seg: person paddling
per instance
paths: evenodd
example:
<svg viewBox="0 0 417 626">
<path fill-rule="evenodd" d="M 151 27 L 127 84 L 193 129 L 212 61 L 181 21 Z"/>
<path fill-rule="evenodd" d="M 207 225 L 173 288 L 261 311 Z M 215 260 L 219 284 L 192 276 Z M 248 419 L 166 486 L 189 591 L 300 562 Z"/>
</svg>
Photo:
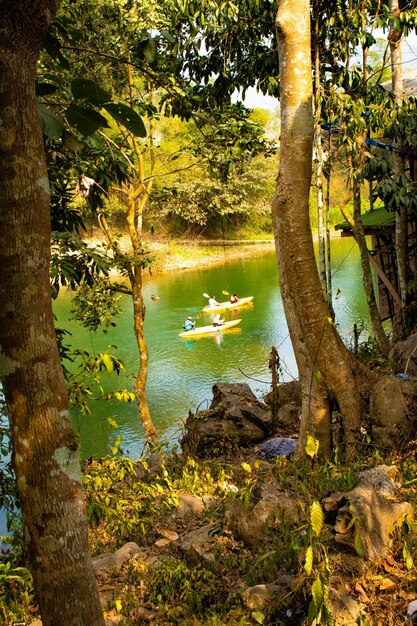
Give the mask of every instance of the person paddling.
<svg viewBox="0 0 417 626">
<path fill-rule="evenodd" d="M 195 328 L 195 322 L 191 316 L 189 316 L 185 321 L 182 327 L 186 332 Z"/>
<path fill-rule="evenodd" d="M 239 296 L 238 298 L 237 294 L 232 294 L 230 297 L 230 302 L 233 303 L 237 303 L 239 300 Z"/>
<path fill-rule="evenodd" d="M 216 300 L 214 296 L 212 296 L 208 299 L 208 303 L 210 307 L 214 307 L 219 305 L 219 304 Z"/>
</svg>

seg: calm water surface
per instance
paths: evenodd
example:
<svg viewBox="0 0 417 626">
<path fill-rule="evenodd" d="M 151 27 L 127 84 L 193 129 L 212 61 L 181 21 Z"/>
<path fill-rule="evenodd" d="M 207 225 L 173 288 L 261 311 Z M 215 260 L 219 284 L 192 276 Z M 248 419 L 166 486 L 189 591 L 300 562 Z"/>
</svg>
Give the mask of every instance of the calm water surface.
<svg viewBox="0 0 417 626">
<path fill-rule="evenodd" d="M 152 417 L 161 438 L 175 443 L 181 435 L 182 425 L 189 411 L 207 407 L 212 397 L 212 385 L 216 382 L 247 382 L 259 397 L 270 390 L 268 362 L 271 345 L 277 348 L 285 370 L 285 380 L 290 380 L 298 375 L 281 301 L 275 255 L 273 251 L 265 251 L 262 255 L 236 261 L 226 261 L 223 265 L 205 269 L 172 272 L 146 280 L 143 297 L 147 306 L 145 332 L 150 357 L 147 393 Z M 94 401 L 91 406 L 94 417 L 73 414 L 75 428 L 80 432 L 82 457 L 108 454 L 117 434 L 121 434 L 123 450 L 134 457 L 142 452 L 144 438 L 135 403 L 123 404 L 116 402 Z M 121 300 L 122 312 L 116 319 L 117 326 L 104 333 L 92 333 L 80 328 L 71 318 L 71 303 L 69 294 L 63 293 L 55 304 L 58 326 L 72 332 L 71 344 L 89 351 L 110 351 L 125 361 L 127 372 L 136 373 L 138 358 L 132 326 L 132 306 L 130 298 L 123 296 Z M 349 340 L 355 322 L 369 324 L 362 286 L 359 257 L 351 239 L 335 239 L 332 243 L 334 278 L 334 294 L 339 287 L 342 292 L 335 304 L 336 322 L 343 337 Z M 208 301 L 202 296 L 203 292 L 214 294 L 217 299 L 227 300 L 221 291 L 236 292 L 241 296 L 254 295 L 254 303 L 234 312 L 224 312 L 225 319 L 241 318 L 241 325 L 222 334 L 185 340 L 177 336 L 187 315 L 197 316 Z M 125 376 L 104 378 L 105 390 L 124 386 L 132 389 L 132 380 Z M 210 315 L 202 314 L 196 325 L 212 323 Z M 117 430 L 107 422 L 107 417 L 115 420 L 119 426 Z M 160 300 L 153 302 L 150 295 L 157 295 Z"/>
</svg>

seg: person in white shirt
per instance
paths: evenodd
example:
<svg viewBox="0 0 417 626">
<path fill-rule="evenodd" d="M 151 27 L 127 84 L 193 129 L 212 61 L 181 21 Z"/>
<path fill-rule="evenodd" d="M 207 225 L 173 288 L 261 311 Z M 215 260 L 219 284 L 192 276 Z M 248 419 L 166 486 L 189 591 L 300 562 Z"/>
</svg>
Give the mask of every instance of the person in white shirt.
<svg viewBox="0 0 417 626">
<path fill-rule="evenodd" d="M 220 318 L 220 314 L 218 312 L 215 317 L 213 321 L 213 326 L 217 327 L 223 325 L 224 321 L 225 320 Z"/>
<path fill-rule="evenodd" d="M 208 301 L 209 306 L 212 307 L 218 306 L 219 304 L 216 300 L 214 296 L 211 296 Z"/>
</svg>

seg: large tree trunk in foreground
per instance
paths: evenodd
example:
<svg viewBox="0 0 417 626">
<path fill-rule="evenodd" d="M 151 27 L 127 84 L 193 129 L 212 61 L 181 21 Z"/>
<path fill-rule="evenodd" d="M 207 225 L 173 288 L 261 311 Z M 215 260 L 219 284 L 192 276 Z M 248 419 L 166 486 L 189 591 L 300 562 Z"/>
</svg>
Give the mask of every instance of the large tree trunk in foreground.
<svg viewBox="0 0 417 626">
<path fill-rule="evenodd" d="M 312 84 L 310 38 L 310 0 L 281 0 L 276 18 L 281 80 L 281 121 L 280 166 L 272 210 L 279 272 L 284 309 L 297 362 L 302 390 L 302 412 L 298 454 L 303 454 L 306 437 L 309 433 L 319 440 L 321 456 L 328 456 L 330 449 L 330 402 L 335 398 L 342 415 L 347 460 L 353 459 L 358 447 L 362 406 L 358 365 L 343 343 L 332 321 L 328 304 L 322 290 L 315 260 L 309 216 L 309 195 L 311 175 L 313 118 L 312 113 Z"/>
<path fill-rule="evenodd" d="M 23 515 L 31 570 L 44 626 L 96 626 L 104 624 L 89 549 L 86 513 L 83 497 L 77 442 L 72 429 L 65 384 L 60 364 L 53 322 L 49 276 L 50 238 L 50 215 L 49 192 L 42 137 L 39 125 L 34 87 L 36 62 L 48 21 L 57 10 L 59 2 L 43 0 L 0 0 L 0 268 L 0 370 L 12 432 L 12 458 L 17 479 L 19 501 Z"/>
</svg>

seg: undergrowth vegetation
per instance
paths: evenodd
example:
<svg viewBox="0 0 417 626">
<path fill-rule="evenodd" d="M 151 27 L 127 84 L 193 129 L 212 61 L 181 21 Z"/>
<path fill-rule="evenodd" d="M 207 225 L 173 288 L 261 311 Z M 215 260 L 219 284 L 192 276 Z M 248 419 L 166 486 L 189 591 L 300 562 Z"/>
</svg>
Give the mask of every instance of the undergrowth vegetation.
<svg viewBox="0 0 417 626">
<path fill-rule="evenodd" d="M 382 606 L 389 624 L 401 624 L 407 603 L 417 594 L 416 578 L 412 573 L 417 557 L 417 527 L 410 521 L 395 538 L 391 559 L 390 580 L 396 581 L 392 588 L 380 592 L 387 575 L 387 562 L 353 567 L 351 563 L 359 557 L 340 550 L 334 542 L 333 527 L 323 508 L 323 500 L 333 493 L 352 489 L 361 470 L 385 463 L 395 463 L 402 473 L 404 498 L 417 508 L 416 462 L 413 448 L 409 447 L 402 455 L 384 460 L 377 451 L 348 468 L 334 461 L 318 465 L 313 457 L 301 463 L 280 457 L 273 462 L 262 461 L 248 452 L 226 457 L 201 461 L 182 454 L 151 455 L 136 462 L 126 457 L 113 457 L 85 462 L 83 473 L 93 556 L 115 551 L 128 542 L 135 542 L 141 553 L 123 565 L 119 571 L 109 572 L 99 582 L 99 588 L 111 590 L 106 615 L 122 616 L 125 626 L 149 623 L 170 626 L 248 626 L 254 624 L 297 626 L 304 624 L 333 624 L 328 605 L 328 597 L 332 576 L 344 579 L 344 585 L 361 599 L 367 597 L 366 612 L 380 619 Z M 257 488 L 271 482 L 299 504 L 303 514 L 293 521 L 277 513 L 264 539 L 249 546 L 227 522 L 227 510 L 236 503 L 248 510 L 256 497 Z M 29 624 L 36 610 L 20 529 L 11 539 L 12 551 L 3 553 L 0 565 L 0 601 L 3 623 L 8 624 L 24 620 Z M 280 602 L 267 602 L 260 608 L 255 601 L 244 600 L 244 590 L 257 585 L 283 584 L 289 576 L 292 584 Z M 184 538 L 209 524 L 211 541 L 207 553 L 185 552 L 181 545 Z M 183 496 L 197 496 L 200 502 L 211 502 L 192 515 L 183 516 L 178 513 L 178 506 Z M 161 537 L 171 538 L 161 544 Z"/>
</svg>

